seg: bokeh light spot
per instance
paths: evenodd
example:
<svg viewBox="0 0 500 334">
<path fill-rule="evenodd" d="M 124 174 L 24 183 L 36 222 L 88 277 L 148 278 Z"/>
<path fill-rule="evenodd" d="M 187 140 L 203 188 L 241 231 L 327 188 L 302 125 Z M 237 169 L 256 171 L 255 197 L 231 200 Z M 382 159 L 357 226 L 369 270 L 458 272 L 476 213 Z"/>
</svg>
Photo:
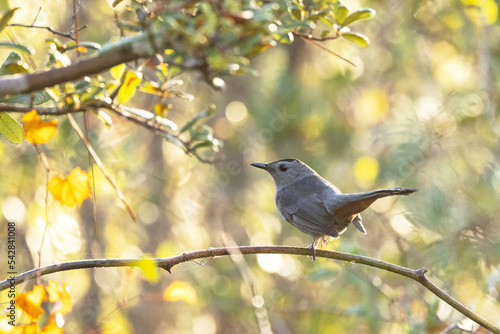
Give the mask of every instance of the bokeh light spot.
<svg viewBox="0 0 500 334">
<path fill-rule="evenodd" d="M 265 271 L 269 273 L 275 273 L 279 272 L 282 268 L 283 264 L 283 260 L 281 255 L 279 254 L 258 254 L 257 257 L 258 262 L 261 268 Z"/>
<path fill-rule="evenodd" d="M 389 104 L 388 99 L 386 93 L 382 89 L 378 88 L 372 88 L 363 92 L 359 98 L 356 103 L 355 110 L 355 120 L 357 126 L 372 126 L 380 123 L 383 118 L 388 112 L 389 108 Z"/>
<path fill-rule="evenodd" d="M 355 164 L 353 170 L 354 176 L 361 182 L 370 186 L 374 181 L 378 174 L 379 166 L 378 162 L 373 157 L 363 156 L 358 159 Z"/>
<path fill-rule="evenodd" d="M 237 125 L 243 124 L 247 119 L 248 117 L 248 112 L 246 107 L 245 104 L 240 101 L 233 101 L 228 104 L 225 110 L 225 114 L 230 123 Z"/>
</svg>

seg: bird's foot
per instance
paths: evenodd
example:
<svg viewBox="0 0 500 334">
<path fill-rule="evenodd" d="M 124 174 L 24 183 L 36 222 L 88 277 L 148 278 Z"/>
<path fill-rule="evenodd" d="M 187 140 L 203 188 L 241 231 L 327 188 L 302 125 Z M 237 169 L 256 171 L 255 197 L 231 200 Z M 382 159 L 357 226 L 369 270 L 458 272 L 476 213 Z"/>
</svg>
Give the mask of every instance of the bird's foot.
<svg viewBox="0 0 500 334">
<path fill-rule="evenodd" d="M 312 256 L 310 257 L 311 261 L 315 261 L 316 259 L 316 248 L 314 244 L 314 243 L 310 245 L 309 244 L 308 248 L 312 249 Z"/>
</svg>

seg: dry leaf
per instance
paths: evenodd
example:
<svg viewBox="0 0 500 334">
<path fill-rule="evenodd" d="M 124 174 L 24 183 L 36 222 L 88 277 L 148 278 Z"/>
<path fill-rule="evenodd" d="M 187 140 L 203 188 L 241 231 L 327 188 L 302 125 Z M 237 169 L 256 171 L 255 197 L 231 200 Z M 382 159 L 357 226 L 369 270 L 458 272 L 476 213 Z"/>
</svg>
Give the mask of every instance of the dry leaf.
<svg viewBox="0 0 500 334">
<path fill-rule="evenodd" d="M 60 313 L 51 313 L 48 319 L 46 325 L 37 333 L 42 334 L 62 334 L 63 332 L 64 319 Z"/>
<path fill-rule="evenodd" d="M 55 199 L 61 202 L 61 204 L 71 207 L 78 205 L 79 208 L 82 202 L 90 196 L 90 190 L 88 182 L 90 178 L 86 173 L 87 172 L 81 170 L 80 167 L 76 167 L 65 179 L 58 176 L 52 178 L 49 182 L 48 189 L 52 194 Z"/>
<path fill-rule="evenodd" d="M 73 304 L 72 303 L 71 297 L 69 293 L 69 286 L 64 282 L 61 289 L 58 284 L 54 281 L 50 279 L 49 284 L 46 288 L 48 295 L 48 300 L 51 302 L 60 302 L 61 307 L 56 310 L 62 315 L 69 313 L 72 309 Z"/>
<path fill-rule="evenodd" d="M 29 315 L 31 319 L 37 319 L 40 315 L 44 313 L 43 309 L 41 307 L 41 303 L 47 300 L 47 294 L 44 287 L 41 285 L 34 286 L 32 291 L 23 292 L 18 295 L 16 299 L 16 304 L 25 312 Z"/>
<path fill-rule="evenodd" d="M 55 119 L 51 121 L 42 121 L 36 111 L 37 110 L 32 110 L 24 115 L 22 119 L 23 123 L 23 127 L 27 141 L 34 144 L 40 144 L 47 143 L 54 135 L 56 131 L 57 125 L 57 120 Z"/>
</svg>

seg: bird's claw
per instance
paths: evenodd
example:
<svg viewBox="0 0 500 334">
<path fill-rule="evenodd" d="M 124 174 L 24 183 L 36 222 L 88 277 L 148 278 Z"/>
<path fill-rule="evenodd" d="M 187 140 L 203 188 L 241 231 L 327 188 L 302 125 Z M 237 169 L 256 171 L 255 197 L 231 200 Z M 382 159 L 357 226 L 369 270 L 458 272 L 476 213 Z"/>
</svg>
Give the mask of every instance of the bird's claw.
<svg viewBox="0 0 500 334">
<path fill-rule="evenodd" d="M 311 261 L 315 261 L 316 259 L 316 246 L 315 248 L 313 243 L 312 245 L 309 245 L 308 248 L 312 249 L 312 256 L 310 257 Z"/>
</svg>

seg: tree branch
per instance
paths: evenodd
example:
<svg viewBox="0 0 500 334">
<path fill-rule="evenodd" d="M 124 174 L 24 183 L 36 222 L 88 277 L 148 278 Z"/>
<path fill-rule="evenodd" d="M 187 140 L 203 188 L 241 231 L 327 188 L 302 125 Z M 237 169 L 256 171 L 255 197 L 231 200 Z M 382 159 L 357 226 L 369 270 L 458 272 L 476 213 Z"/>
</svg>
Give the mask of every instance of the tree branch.
<svg viewBox="0 0 500 334">
<path fill-rule="evenodd" d="M 465 316 L 487 329 L 496 334 L 500 334 L 500 328 L 483 318 L 449 295 L 434 284 L 425 275 L 428 269 L 422 268 L 415 270 L 365 256 L 322 250 L 316 250 L 316 257 L 326 258 L 361 264 L 392 272 L 409 278 L 418 282 L 442 300 L 461 313 Z M 307 248 L 284 246 L 240 246 L 242 247 L 212 248 L 195 251 L 167 258 L 157 258 L 152 260 L 156 262 L 157 266 L 171 272 L 171 269 L 176 265 L 198 259 L 207 258 L 213 258 L 223 256 L 228 256 L 237 252 L 244 254 L 272 254 L 311 255 L 311 249 Z M 42 276 L 53 273 L 78 269 L 112 267 L 140 267 L 144 259 L 93 259 L 91 260 L 85 260 L 73 261 L 51 265 L 31 270 L 0 282 L 0 290 L 8 289 L 12 285 L 16 285 L 28 280 L 35 278 L 39 275 Z"/>
<path fill-rule="evenodd" d="M 65 37 L 74 41 L 76 39 L 72 36 L 71 32 L 65 33 L 57 31 L 52 28 L 48 26 L 42 26 L 32 25 L 18 24 L 12 23 L 14 24 L 9 24 L 10 27 L 21 27 L 28 28 L 43 29 L 48 31 L 55 35 Z M 84 26 L 80 27 L 79 27 L 78 31 L 80 31 L 86 28 L 85 24 Z"/>
<path fill-rule="evenodd" d="M 11 95 L 17 95 L 39 90 L 62 83 L 76 80 L 87 75 L 96 74 L 117 65 L 144 57 L 153 55 L 156 51 L 156 46 L 165 48 L 168 43 L 166 37 L 159 34 L 151 36 L 145 32 L 145 34 L 133 36 L 114 44 L 109 45 L 101 50 L 97 56 L 77 62 L 69 66 L 31 74 L 18 74 L 6 76 L 0 79 L 0 96 Z"/>
</svg>

